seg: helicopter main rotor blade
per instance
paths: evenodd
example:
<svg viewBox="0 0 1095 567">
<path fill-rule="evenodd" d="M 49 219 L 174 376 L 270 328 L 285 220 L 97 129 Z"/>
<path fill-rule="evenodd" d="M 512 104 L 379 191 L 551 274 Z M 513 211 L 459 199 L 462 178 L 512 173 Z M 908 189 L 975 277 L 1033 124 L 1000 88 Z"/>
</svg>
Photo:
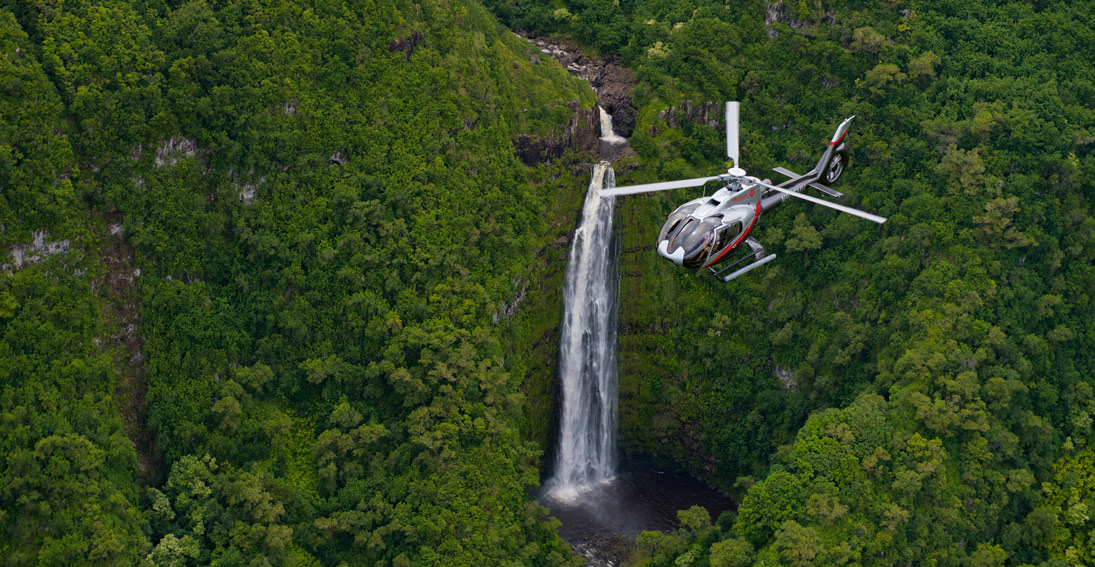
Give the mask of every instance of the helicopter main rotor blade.
<svg viewBox="0 0 1095 567">
<path fill-rule="evenodd" d="M 883 217 L 852 208 L 837 204 L 797 192 L 789 190 L 762 182 L 758 183 L 765 187 L 805 200 L 831 208 L 869 220 L 880 224 L 884 223 L 887 219 Z"/>
<path fill-rule="evenodd" d="M 605 196 L 615 196 L 659 191 L 679 188 L 694 187 L 700 186 L 712 181 L 720 179 L 720 175 L 710 177 L 698 178 L 683 180 L 626 186 L 600 190 L 598 195 Z"/>
<path fill-rule="evenodd" d="M 734 168 L 738 168 L 739 164 L 739 102 L 735 101 L 728 101 L 726 104 L 726 124 L 727 156 L 733 160 Z"/>
</svg>

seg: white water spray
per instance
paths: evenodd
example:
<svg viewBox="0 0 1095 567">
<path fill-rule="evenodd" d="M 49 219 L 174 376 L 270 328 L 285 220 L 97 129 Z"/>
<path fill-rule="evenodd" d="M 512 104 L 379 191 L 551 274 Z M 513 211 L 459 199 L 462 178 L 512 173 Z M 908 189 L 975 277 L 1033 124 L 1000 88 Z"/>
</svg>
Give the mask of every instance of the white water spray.
<svg viewBox="0 0 1095 567">
<path fill-rule="evenodd" d="M 601 198 L 598 191 L 601 187 L 615 187 L 614 173 L 606 161 L 596 165 L 583 207 L 581 223 L 576 230 L 567 265 L 564 292 L 564 316 L 561 336 L 559 365 L 563 396 L 558 453 L 553 477 L 547 483 L 548 495 L 559 500 L 574 500 L 581 492 L 612 479 L 616 465 L 615 451 L 617 412 L 617 355 L 616 351 L 617 293 L 616 259 L 612 234 L 614 198 Z"/>
<path fill-rule="evenodd" d="M 623 144 L 628 143 L 626 139 L 616 134 L 613 129 L 613 123 L 612 116 L 607 112 L 602 107 L 598 106 L 601 134 L 600 140 L 615 144 Z"/>
</svg>

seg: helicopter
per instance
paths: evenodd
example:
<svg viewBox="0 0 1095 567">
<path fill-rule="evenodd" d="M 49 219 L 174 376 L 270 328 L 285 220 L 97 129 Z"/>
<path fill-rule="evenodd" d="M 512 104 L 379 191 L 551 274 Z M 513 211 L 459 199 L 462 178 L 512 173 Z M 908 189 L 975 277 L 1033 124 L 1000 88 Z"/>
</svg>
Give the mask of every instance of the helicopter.
<svg viewBox="0 0 1095 567">
<path fill-rule="evenodd" d="M 731 101 L 726 103 L 727 154 L 734 166 L 724 174 L 708 177 L 619 187 L 599 190 L 600 196 L 617 196 L 700 186 L 716 181 L 725 184 L 709 197 L 705 196 L 684 203 L 669 216 L 659 234 L 657 252 L 678 266 L 709 269 L 716 277 L 728 282 L 775 259 L 776 254 L 766 254 L 763 246 L 750 235 L 758 219 L 771 209 L 792 196 L 879 223 L 885 223 L 886 218 L 802 193 L 808 187 L 835 199 L 844 195 L 828 186 L 839 178 L 849 162 L 845 139 L 854 116 L 845 119 L 839 126 L 815 167 L 803 176 L 778 166 L 772 170 L 790 179 L 777 185 L 748 175 L 739 165 L 739 142 L 738 138 L 739 102 Z M 714 266 L 736 257 L 734 261 L 722 267 Z M 734 252 L 743 250 L 743 244 L 749 249 L 743 254 Z M 751 263 L 737 267 L 751 259 Z"/>
</svg>

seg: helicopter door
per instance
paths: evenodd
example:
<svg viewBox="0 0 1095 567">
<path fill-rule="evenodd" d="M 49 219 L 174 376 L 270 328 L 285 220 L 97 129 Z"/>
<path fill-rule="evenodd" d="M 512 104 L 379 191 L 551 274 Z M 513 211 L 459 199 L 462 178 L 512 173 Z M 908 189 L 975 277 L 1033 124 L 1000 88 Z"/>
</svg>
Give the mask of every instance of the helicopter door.
<svg viewBox="0 0 1095 567">
<path fill-rule="evenodd" d="M 733 243 L 742 232 L 742 221 L 736 220 L 722 227 L 718 232 L 714 252 L 717 253 Z"/>
<path fill-rule="evenodd" d="M 723 254 L 725 249 L 736 241 L 741 234 L 743 226 L 741 220 L 735 220 L 728 224 L 720 226 L 715 230 L 707 251 L 703 256 L 702 265 L 704 265 Z"/>
</svg>

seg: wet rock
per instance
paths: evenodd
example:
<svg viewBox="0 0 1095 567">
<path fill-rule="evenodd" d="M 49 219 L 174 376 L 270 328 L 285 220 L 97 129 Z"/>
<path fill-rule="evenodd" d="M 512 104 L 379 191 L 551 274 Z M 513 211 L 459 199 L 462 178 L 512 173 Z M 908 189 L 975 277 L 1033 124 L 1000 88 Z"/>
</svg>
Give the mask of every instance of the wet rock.
<svg viewBox="0 0 1095 567">
<path fill-rule="evenodd" d="M 390 52 L 403 51 L 405 59 L 408 61 L 414 50 L 421 42 L 424 38 L 423 32 L 415 31 L 405 38 L 399 39 L 394 39 L 390 42 L 389 49 Z"/>
<path fill-rule="evenodd" d="M 580 110 L 579 100 L 572 100 L 569 104 L 570 109 L 574 113 L 563 134 L 573 137 L 574 147 L 580 150 L 589 150 L 597 146 L 601 134 L 599 117 L 596 109 Z"/>
<path fill-rule="evenodd" d="M 539 47 L 543 53 L 555 59 L 571 73 L 580 78 L 587 80 L 598 94 L 598 104 L 612 116 L 615 133 L 625 138 L 630 137 L 634 130 L 637 113 L 637 108 L 631 94 L 634 81 L 632 72 L 621 65 L 616 58 L 597 59 L 583 55 L 576 44 L 568 40 L 561 40 L 532 36 L 523 36 Z"/>
<path fill-rule="evenodd" d="M 632 97 L 631 92 L 633 81 L 633 76 L 629 70 L 619 65 L 617 60 L 607 60 L 594 76 L 591 82 L 598 93 L 598 103 L 612 117 L 615 134 L 628 139 L 632 134 L 635 127 L 638 110 Z"/>
<path fill-rule="evenodd" d="M 625 560 L 633 554 L 633 543 L 628 539 L 618 534 L 594 534 L 585 541 L 573 543 L 572 548 L 575 553 L 587 560 L 587 567 L 616 567 L 623 564 Z"/>
</svg>

